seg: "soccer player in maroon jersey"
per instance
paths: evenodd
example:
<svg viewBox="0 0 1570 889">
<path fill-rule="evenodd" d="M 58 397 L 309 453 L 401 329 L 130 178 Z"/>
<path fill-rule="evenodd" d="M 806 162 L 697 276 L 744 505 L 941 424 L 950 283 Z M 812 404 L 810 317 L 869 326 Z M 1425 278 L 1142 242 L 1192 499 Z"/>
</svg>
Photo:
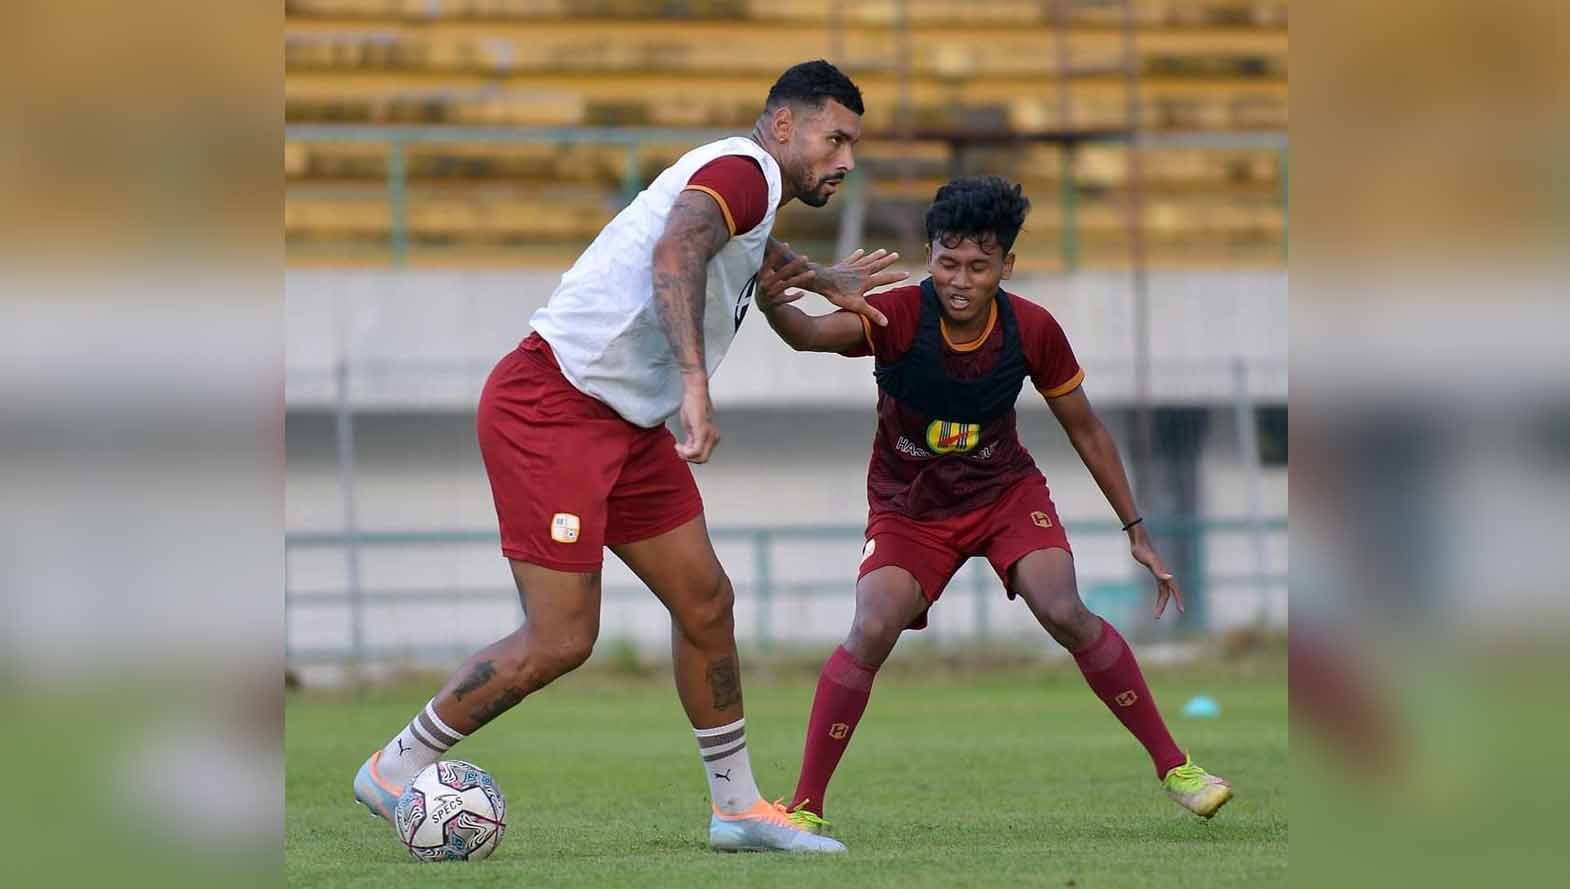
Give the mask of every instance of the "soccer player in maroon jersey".
<svg viewBox="0 0 1570 889">
<path fill-rule="evenodd" d="M 1042 474 L 1018 438 L 1014 404 L 1027 378 L 1045 399 L 1126 530 L 1133 558 L 1149 570 L 1157 585 L 1156 618 L 1171 600 L 1182 610 L 1181 589 L 1149 540 L 1112 438 L 1093 410 L 1081 384 L 1084 377 L 1062 329 L 1048 311 L 999 287 L 1012 273 L 1012 247 L 1030 207 L 1020 188 L 997 176 L 956 179 L 939 189 L 925 216 L 929 279 L 868 297 L 889 323 L 879 327 L 846 310 L 813 317 L 788 304 L 797 298 L 768 270 L 759 279 L 759 306 L 776 332 L 796 350 L 875 357 L 878 426 L 868 476 L 869 515 L 851 630 L 822 669 L 809 721 L 801 773 L 791 806 L 794 819 L 813 830 L 827 832 L 823 796 L 867 703 L 875 676 L 904 630 L 926 627 L 926 612 L 967 557 L 986 556 L 1011 597 L 1020 596 L 1049 635 L 1071 652 L 1090 687 L 1148 752 L 1167 793 L 1182 806 L 1208 819 L 1233 795 L 1229 784 L 1194 765 L 1169 734 L 1129 646 L 1116 629 L 1086 608 L 1078 594 L 1071 550 Z"/>
</svg>

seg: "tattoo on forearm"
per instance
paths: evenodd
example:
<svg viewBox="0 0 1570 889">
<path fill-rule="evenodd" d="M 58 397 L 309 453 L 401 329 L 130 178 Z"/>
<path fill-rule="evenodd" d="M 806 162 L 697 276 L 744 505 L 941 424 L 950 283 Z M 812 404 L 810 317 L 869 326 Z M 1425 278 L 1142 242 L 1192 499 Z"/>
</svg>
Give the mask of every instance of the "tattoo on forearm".
<svg viewBox="0 0 1570 889">
<path fill-rule="evenodd" d="M 494 663 L 489 660 L 484 660 L 477 663 L 467 676 L 458 684 L 453 693 L 456 699 L 462 700 L 465 694 L 469 694 L 482 687 L 495 677 Z"/>
<path fill-rule="evenodd" d="M 683 192 L 672 206 L 660 244 L 656 248 L 652 280 L 657 315 L 682 372 L 704 370 L 703 320 L 707 263 L 730 236 L 719 208 L 709 196 L 698 192 Z"/>
<path fill-rule="evenodd" d="M 704 347 L 702 325 L 703 294 L 702 266 L 698 265 L 699 273 L 671 273 L 656 268 L 653 287 L 658 318 L 668 339 L 680 371 L 700 370 Z M 691 267 L 691 262 L 684 262 L 684 266 Z"/>
<path fill-rule="evenodd" d="M 740 704 L 741 696 L 739 669 L 735 657 L 727 657 L 708 665 L 706 678 L 712 695 L 712 706 L 717 710 L 723 711 Z"/>
</svg>

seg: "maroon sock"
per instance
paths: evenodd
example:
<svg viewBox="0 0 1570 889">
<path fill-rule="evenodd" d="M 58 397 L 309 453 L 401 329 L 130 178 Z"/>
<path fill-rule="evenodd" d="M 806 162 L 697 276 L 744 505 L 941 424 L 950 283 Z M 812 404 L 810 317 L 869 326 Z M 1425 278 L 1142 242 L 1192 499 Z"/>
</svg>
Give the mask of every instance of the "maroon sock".
<svg viewBox="0 0 1570 889">
<path fill-rule="evenodd" d="M 1090 687 L 1126 728 L 1140 741 L 1151 757 L 1159 778 L 1163 778 L 1170 769 L 1184 763 L 1187 759 L 1169 734 L 1130 647 L 1113 626 L 1103 620 L 1099 639 L 1072 655 Z"/>
<path fill-rule="evenodd" d="M 806 738 L 801 771 L 790 808 L 806 801 L 805 808 L 821 816 L 824 810 L 824 796 L 829 782 L 868 703 L 876 669 L 860 663 L 841 645 L 836 648 L 823 667 L 813 702 Z"/>
</svg>

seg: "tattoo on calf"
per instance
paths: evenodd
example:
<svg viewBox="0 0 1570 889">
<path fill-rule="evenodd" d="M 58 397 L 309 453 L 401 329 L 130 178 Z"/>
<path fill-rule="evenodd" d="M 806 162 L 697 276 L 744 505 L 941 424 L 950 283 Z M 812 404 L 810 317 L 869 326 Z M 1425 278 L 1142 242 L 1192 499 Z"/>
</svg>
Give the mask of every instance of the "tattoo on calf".
<svg viewBox="0 0 1570 889">
<path fill-rule="evenodd" d="M 487 684 L 495 675 L 494 663 L 489 660 L 484 660 L 477 663 L 469 674 L 459 684 L 454 690 L 454 697 L 461 701 L 465 694 L 470 694 Z"/>
<path fill-rule="evenodd" d="M 476 729 L 494 719 L 523 700 L 533 688 L 504 687 L 489 701 L 483 704 L 470 713 L 471 717 L 474 721 Z"/>
<path fill-rule="evenodd" d="M 739 669 L 735 657 L 727 657 L 708 665 L 706 678 L 712 695 L 712 706 L 717 710 L 723 711 L 740 704 L 741 696 Z"/>
</svg>

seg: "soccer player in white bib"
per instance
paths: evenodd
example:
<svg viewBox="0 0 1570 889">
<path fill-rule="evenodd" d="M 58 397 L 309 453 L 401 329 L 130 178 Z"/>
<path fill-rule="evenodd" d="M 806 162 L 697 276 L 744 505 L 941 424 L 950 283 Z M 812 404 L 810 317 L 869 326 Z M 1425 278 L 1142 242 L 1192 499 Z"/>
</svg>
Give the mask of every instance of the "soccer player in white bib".
<svg viewBox="0 0 1570 889">
<path fill-rule="evenodd" d="M 388 821 L 405 783 L 457 743 L 588 658 L 598 633 L 603 547 L 608 547 L 646 583 L 671 613 L 675 687 L 691 723 L 711 793 L 710 846 L 717 850 L 845 851 L 841 843 L 804 830 L 758 791 L 749 762 L 732 615 L 733 591 L 708 538 L 700 497 L 688 464 L 706 462 L 719 440 L 709 395 L 709 381 L 745 317 L 762 267 L 880 325 L 888 322 L 864 297 L 868 290 L 906 277 L 890 268 L 898 254 L 859 252 L 831 267 L 817 266 L 769 237 L 777 209 L 792 200 L 823 207 L 851 169 L 864 108 L 858 87 L 833 65 L 821 60 L 794 65 L 774 83 L 752 133 L 696 147 L 663 172 L 600 232 L 530 322 L 533 332 L 495 367 L 483 390 L 477 412 L 478 437 L 499 520 L 501 540 L 526 612 L 525 625 L 470 657 L 420 712 L 362 765 L 354 781 L 355 798 Z M 685 436 L 679 444 L 663 424 L 678 412 Z"/>
</svg>

